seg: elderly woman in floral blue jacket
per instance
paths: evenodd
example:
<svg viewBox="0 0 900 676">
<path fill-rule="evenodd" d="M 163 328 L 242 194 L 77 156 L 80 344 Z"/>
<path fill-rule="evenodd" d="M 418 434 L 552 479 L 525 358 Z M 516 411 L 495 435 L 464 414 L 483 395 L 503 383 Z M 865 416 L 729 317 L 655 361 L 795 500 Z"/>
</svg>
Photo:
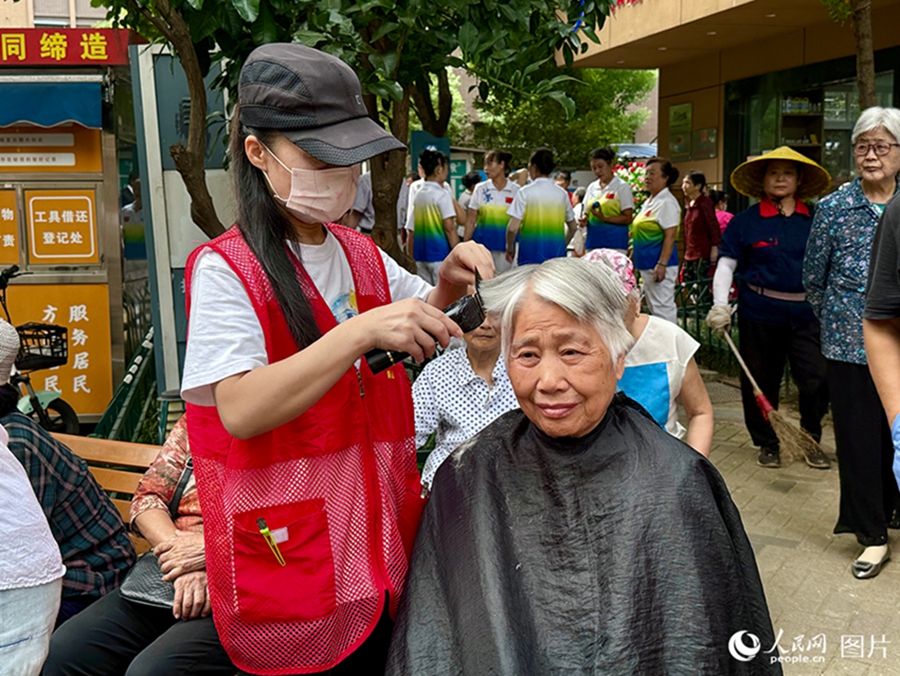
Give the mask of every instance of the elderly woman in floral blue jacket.
<svg viewBox="0 0 900 676">
<path fill-rule="evenodd" d="M 817 208 L 805 256 L 803 274 L 807 297 L 820 321 L 822 349 L 828 363 L 828 383 L 834 421 L 841 487 L 840 512 L 834 533 L 855 533 L 865 551 L 854 561 L 852 571 L 857 578 L 875 577 L 890 557 L 887 535 L 887 527 L 898 504 L 898 488 L 891 469 L 893 450 L 890 430 L 867 365 L 862 324 L 866 285 L 872 242 L 885 205 L 897 191 L 897 175 L 900 168 L 900 111 L 875 107 L 863 112 L 853 130 L 852 148 L 859 177 L 821 200 Z"/>
</svg>

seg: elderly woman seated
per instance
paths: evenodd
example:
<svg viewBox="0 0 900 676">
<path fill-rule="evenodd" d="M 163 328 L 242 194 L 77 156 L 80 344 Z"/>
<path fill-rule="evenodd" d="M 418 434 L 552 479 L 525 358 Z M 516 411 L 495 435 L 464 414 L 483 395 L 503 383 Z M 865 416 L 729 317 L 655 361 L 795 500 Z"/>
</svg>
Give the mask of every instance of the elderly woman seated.
<svg viewBox="0 0 900 676">
<path fill-rule="evenodd" d="M 183 415 L 172 430 L 158 456 L 145 473 L 134 495 L 131 511 L 131 529 L 145 537 L 153 548 L 133 569 L 132 576 L 155 555 L 159 567 L 147 566 L 141 582 L 128 577 L 122 587 L 110 593 L 67 622 L 53 634 L 42 676 L 179 676 L 194 675 L 233 676 L 236 671 L 220 642 L 210 613 L 203 532 L 203 522 L 192 466 L 186 419 Z M 152 575 L 169 584 L 150 583 L 146 578 Z"/>
<path fill-rule="evenodd" d="M 633 341 L 623 321 L 627 301 L 611 268 L 575 259 L 558 258 L 536 266 L 523 266 L 485 284 L 482 294 L 489 311 L 499 317 L 509 377 L 521 408 L 503 415 L 454 452 L 438 470 L 422 520 L 390 652 L 388 675 L 497 674 L 515 676 L 554 674 L 781 674 L 770 620 L 752 549 L 722 478 L 709 461 L 667 432 L 615 388 L 623 371 L 625 354 Z"/>
</svg>

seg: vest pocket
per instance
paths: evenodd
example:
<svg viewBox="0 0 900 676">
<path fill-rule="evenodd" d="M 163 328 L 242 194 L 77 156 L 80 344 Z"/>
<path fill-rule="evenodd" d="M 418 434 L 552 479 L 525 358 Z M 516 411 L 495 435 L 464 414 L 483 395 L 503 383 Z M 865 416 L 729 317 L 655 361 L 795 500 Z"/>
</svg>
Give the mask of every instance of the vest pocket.
<svg viewBox="0 0 900 676">
<path fill-rule="evenodd" d="M 331 614 L 335 608 L 335 573 L 324 499 L 314 499 L 256 509 L 236 514 L 234 518 L 234 571 L 239 615 L 245 622 L 287 622 L 316 620 Z M 261 532 L 262 523 L 268 530 L 268 537 Z"/>
</svg>

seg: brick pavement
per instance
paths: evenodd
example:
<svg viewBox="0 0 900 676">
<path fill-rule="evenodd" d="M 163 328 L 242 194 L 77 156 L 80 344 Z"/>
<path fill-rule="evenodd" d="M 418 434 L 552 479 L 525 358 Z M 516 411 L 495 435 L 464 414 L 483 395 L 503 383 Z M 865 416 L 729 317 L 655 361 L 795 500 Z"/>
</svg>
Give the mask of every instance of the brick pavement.
<svg viewBox="0 0 900 676">
<path fill-rule="evenodd" d="M 855 580 L 850 569 L 851 560 L 861 551 L 853 535 L 832 535 L 838 512 L 839 483 L 836 463 L 831 470 L 814 470 L 801 463 L 774 469 L 760 468 L 756 463 L 756 451 L 744 426 L 740 406 L 735 397 L 722 396 L 722 384 L 715 383 L 709 388 L 715 391 L 716 424 L 713 449 L 710 458 L 725 479 L 754 548 L 776 634 L 783 630 L 779 644 L 785 656 L 822 655 L 822 651 L 794 650 L 794 638 L 803 635 L 803 649 L 815 635 L 825 634 L 825 663 L 784 664 L 786 676 L 802 675 L 900 676 L 900 533 L 889 531 L 895 559 L 888 563 L 878 577 L 870 580 Z M 854 636 L 861 636 L 865 645 L 862 657 L 855 657 L 848 643 L 842 658 L 842 641 Z M 823 435 L 823 446 L 830 457 L 834 456 L 833 432 L 829 424 Z M 873 653 L 871 642 L 885 637 L 885 658 L 877 644 Z"/>
</svg>

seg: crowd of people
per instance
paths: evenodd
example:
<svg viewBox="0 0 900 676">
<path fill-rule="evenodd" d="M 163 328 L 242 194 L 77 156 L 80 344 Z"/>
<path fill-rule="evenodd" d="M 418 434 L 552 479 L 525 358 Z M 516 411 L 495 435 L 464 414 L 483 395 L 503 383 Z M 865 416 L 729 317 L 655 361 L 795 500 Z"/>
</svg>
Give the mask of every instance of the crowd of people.
<svg viewBox="0 0 900 676">
<path fill-rule="evenodd" d="M 899 493 L 892 466 L 900 435 L 900 289 L 900 203 L 894 200 L 900 163 L 900 110 L 875 108 L 862 112 L 851 139 L 859 178 L 811 205 L 831 184 L 824 168 L 786 147 L 750 160 L 734 171 L 730 184 L 757 203 L 731 218 L 725 193 L 709 190 L 705 175 L 692 170 L 681 180 L 684 204 L 671 192 L 681 173 L 663 157 L 646 162 L 646 200 L 637 209 L 630 187 L 615 174 L 615 151 L 599 147 L 587 157 L 596 180 L 575 196 L 548 148 L 533 151 L 524 174 L 512 175 L 509 152 L 486 152 L 483 174 L 466 174 L 458 201 L 448 187 L 449 158 L 434 149 L 424 150 L 396 205 L 414 275 L 373 244 L 372 175 L 359 175 L 360 162 L 404 146 L 369 117 L 355 72 L 338 59 L 302 45 L 270 44 L 254 50 L 242 69 L 229 143 L 238 214 L 236 227 L 194 250 L 185 273 L 190 328 L 181 389 L 188 408 L 139 484 L 127 526 L 80 458 L 16 409 L 17 393 L 7 380 L 19 349 L 16 329 L 0 321 L 0 534 L 15 547 L 0 547 L 0 670 L 23 675 L 301 674 L 362 675 L 609 673 L 781 674 L 778 660 L 735 661 L 728 640 L 741 630 L 776 645 L 753 551 L 724 481 L 711 462 L 714 411 L 695 360 L 699 344 L 677 325 L 674 291 L 678 275 L 712 293 L 709 327 L 724 335 L 737 306 L 740 349 L 766 396 L 776 405 L 786 360 L 798 384 L 802 427 L 815 438 L 832 402 L 842 496 L 835 533 L 854 533 L 864 550 L 852 565 L 858 579 L 876 576 L 890 556 L 886 528 L 896 524 Z M 764 467 L 781 465 L 779 441 L 743 378 L 744 417 Z M 466 333 L 443 309 L 467 297 L 479 314 Z M 402 359 L 429 361 L 412 385 Z M 809 452 L 807 464 L 825 470 L 831 461 L 820 451 Z M 129 534 L 145 538 L 151 550 L 137 559 Z M 420 473 L 416 450 L 433 446 Z M 582 242 L 572 256 L 566 247 L 577 234 Z M 684 255 L 675 242 L 684 225 Z"/>
</svg>

